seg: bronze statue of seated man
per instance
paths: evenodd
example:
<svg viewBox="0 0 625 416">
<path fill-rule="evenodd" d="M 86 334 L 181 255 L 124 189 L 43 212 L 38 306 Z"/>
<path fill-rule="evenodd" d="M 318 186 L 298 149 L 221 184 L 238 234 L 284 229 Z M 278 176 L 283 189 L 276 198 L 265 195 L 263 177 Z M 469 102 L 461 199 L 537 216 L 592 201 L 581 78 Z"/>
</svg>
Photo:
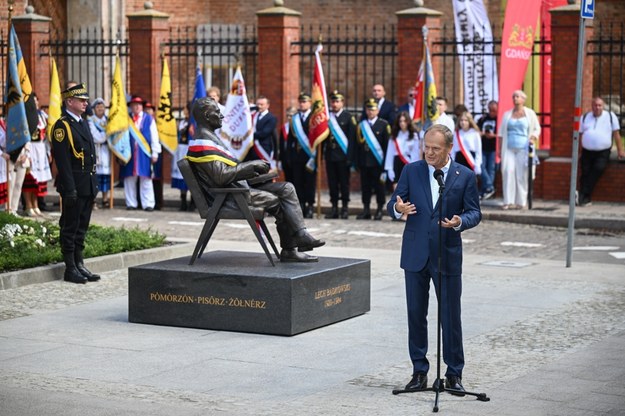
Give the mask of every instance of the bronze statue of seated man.
<svg viewBox="0 0 625 416">
<path fill-rule="evenodd" d="M 268 181 L 257 183 L 252 180 L 269 172 L 270 164 L 260 160 L 241 162 L 229 152 L 228 148 L 214 132 L 222 126 L 223 117 L 216 102 L 208 96 L 195 101 L 192 107 L 192 114 L 197 124 L 197 128 L 193 138 L 189 143 L 189 148 L 186 157 L 194 167 L 200 185 L 206 189 L 230 186 L 250 188 L 250 206 L 261 207 L 275 218 L 281 249 L 280 258 L 281 262 L 311 262 L 318 261 L 317 257 L 303 253 L 326 244 L 307 233 L 300 204 L 293 185 L 288 182 L 276 182 Z M 247 180 L 254 184 L 250 185 Z"/>
</svg>

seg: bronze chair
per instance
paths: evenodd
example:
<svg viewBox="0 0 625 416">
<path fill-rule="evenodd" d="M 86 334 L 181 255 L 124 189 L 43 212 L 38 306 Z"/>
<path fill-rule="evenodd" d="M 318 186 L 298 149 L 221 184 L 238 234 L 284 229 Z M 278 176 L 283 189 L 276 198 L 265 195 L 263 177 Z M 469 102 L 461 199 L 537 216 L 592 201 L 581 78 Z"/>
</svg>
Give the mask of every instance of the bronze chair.
<svg viewBox="0 0 625 416">
<path fill-rule="evenodd" d="M 279 252 L 264 221 L 265 209 L 249 206 L 247 202 L 247 195 L 250 189 L 232 187 L 218 188 L 202 188 L 199 183 L 193 167 L 187 159 L 182 159 L 176 163 L 190 191 L 201 218 L 206 220 L 199 237 L 189 264 L 193 265 L 196 259 L 201 257 L 217 225 L 221 219 L 233 219 L 246 220 L 250 226 L 271 264 L 275 267 L 275 263 L 257 226 L 258 223 L 277 257 L 279 258 Z M 224 204 L 229 194 L 233 197 L 238 209 L 232 209 Z"/>
</svg>

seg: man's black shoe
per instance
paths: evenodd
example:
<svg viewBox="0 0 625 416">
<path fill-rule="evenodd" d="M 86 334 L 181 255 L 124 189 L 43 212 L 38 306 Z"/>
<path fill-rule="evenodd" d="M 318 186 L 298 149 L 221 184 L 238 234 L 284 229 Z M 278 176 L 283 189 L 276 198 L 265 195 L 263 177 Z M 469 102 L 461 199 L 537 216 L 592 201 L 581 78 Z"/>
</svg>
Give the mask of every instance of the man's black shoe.
<svg viewBox="0 0 625 416">
<path fill-rule="evenodd" d="M 446 389 L 450 392 L 450 394 L 458 396 L 465 396 L 464 392 L 465 390 L 461 383 L 461 378 L 456 376 L 447 376 L 446 378 L 445 385 Z"/>
<path fill-rule="evenodd" d="M 315 248 L 325 245 L 325 241 L 319 239 L 315 239 L 312 235 L 310 235 L 304 228 L 296 233 L 295 238 L 295 242 L 299 252 L 311 251 Z"/>
<path fill-rule="evenodd" d="M 91 272 L 83 265 L 85 264 L 78 263 L 77 265 L 76 263 L 76 268 L 89 282 L 93 282 L 97 281 L 101 279 L 100 275 Z"/>
<path fill-rule="evenodd" d="M 280 262 L 317 262 L 318 258 L 315 256 L 311 256 L 304 253 L 299 252 L 295 249 L 282 249 L 280 256 Z"/>
<path fill-rule="evenodd" d="M 64 277 L 64 281 L 80 284 L 86 284 L 88 279 L 84 276 L 74 267 L 72 268 L 66 268 L 65 270 Z"/>
<path fill-rule="evenodd" d="M 427 374 L 425 373 L 415 373 L 409 383 L 405 386 L 405 390 L 422 390 L 426 388 L 427 386 Z"/>
</svg>

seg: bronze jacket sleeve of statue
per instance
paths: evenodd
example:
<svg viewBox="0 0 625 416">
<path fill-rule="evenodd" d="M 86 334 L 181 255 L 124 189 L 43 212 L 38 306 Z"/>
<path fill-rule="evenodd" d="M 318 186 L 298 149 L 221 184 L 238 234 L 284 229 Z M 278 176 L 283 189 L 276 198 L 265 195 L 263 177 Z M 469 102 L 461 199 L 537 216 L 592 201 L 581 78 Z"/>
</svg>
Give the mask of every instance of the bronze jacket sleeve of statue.
<svg viewBox="0 0 625 416">
<path fill-rule="evenodd" d="M 257 175 L 252 164 L 246 162 L 237 164 L 236 166 L 231 166 L 219 161 L 210 162 L 201 164 L 204 171 L 206 172 L 217 187 L 224 187 L 238 181 L 253 178 Z"/>
</svg>

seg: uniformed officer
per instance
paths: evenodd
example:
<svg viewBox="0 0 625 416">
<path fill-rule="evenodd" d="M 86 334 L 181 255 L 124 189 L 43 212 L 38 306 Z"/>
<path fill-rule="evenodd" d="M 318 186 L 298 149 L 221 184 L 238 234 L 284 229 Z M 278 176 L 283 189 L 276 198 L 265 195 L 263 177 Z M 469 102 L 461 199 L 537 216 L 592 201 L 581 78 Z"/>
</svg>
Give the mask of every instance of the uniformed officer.
<svg viewBox="0 0 625 416">
<path fill-rule="evenodd" d="M 370 206 L 372 191 L 376 194 L 377 209 L 373 220 L 382 220 L 385 201 L 385 191 L 386 175 L 384 168 L 385 152 L 391 132 L 389 123 L 378 116 L 379 110 L 375 98 L 369 98 L 365 104 L 366 117 L 358 124 L 357 135 L 356 164 L 360 172 L 362 199 L 364 210 L 356 219 L 371 219 Z"/>
<path fill-rule="evenodd" d="M 293 116 L 287 142 L 287 148 L 288 156 L 292 169 L 292 182 L 295 187 L 298 198 L 305 218 L 312 218 L 315 198 L 316 180 L 316 166 L 311 162 L 311 158 L 308 135 L 309 126 L 312 102 L 310 94 L 303 92 L 298 96 L 299 109 L 298 113 Z"/>
<path fill-rule="evenodd" d="M 344 109 L 344 97 L 339 91 L 335 90 L 330 94 L 330 105 L 331 109 L 329 122 L 330 134 L 323 144 L 326 166 L 326 170 L 330 199 L 332 205 L 331 212 L 325 216 L 326 220 L 339 218 L 338 202 L 341 200 L 342 206 L 340 213 L 340 218 L 348 219 L 348 205 L 350 198 L 350 169 L 352 164 L 356 134 L 356 121 L 350 112 Z"/>
<path fill-rule="evenodd" d="M 52 137 L 52 150 L 58 172 L 56 180 L 57 190 L 62 198 L 62 211 L 60 219 L 60 244 L 65 266 L 64 280 L 75 283 L 83 283 L 100 280 L 100 276 L 92 273 L 85 268 L 83 258 L 84 243 L 95 198 L 98 192 L 96 170 L 96 157 L 94 141 L 87 123 L 81 116 L 85 111 L 88 105 L 88 94 L 84 84 L 77 84 L 63 91 L 62 96 L 65 106 L 62 116 L 54 125 Z"/>
</svg>

